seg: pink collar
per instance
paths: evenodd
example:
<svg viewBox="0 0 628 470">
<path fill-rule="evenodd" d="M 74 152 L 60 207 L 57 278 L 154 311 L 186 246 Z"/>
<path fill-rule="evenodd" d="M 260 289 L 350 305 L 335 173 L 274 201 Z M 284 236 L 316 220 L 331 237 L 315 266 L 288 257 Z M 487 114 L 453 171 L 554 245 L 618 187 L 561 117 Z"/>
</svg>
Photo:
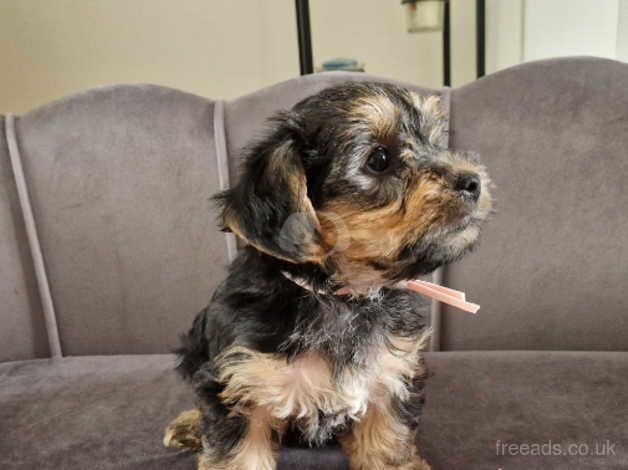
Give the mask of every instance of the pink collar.
<svg viewBox="0 0 628 470">
<path fill-rule="evenodd" d="M 401 281 L 394 287 L 416 291 L 424 296 L 449 305 L 456 308 L 469 313 L 476 314 L 480 308 L 480 305 L 466 301 L 466 295 L 464 292 L 449 288 L 436 284 L 420 280 L 412 280 L 408 281 Z M 303 288 L 312 292 L 314 292 L 313 286 L 308 282 L 301 278 L 296 277 L 285 271 L 281 271 L 286 278 Z M 341 288 L 334 293 L 340 295 L 347 293 L 345 288 Z M 325 292 L 317 289 L 317 293 L 324 294 Z"/>
<path fill-rule="evenodd" d="M 420 293 L 425 296 L 472 314 L 476 314 L 480 308 L 480 305 L 466 301 L 466 295 L 464 292 L 449 288 L 436 284 L 420 280 L 410 280 L 399 283 L 400 286 Z"/>
</svg>

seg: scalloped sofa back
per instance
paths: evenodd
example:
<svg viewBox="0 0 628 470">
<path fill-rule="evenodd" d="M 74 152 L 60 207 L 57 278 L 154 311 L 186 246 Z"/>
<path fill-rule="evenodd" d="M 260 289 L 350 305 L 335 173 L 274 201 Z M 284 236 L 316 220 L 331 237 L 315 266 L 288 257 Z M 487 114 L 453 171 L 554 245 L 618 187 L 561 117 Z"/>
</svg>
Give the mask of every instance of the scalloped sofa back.
<svg viewBox="0 0 628 470">
<path fill-rule="evenodd" d="M 210 196 L 235 180 L 243 146 L 262 131 L 266 117 L 327 86 L 347 80 L 384 80 L 364 74 L 322 73 L 290 80 L 231 101 L 212 100 L 153 85 L 124 85 L 87 90 L 17 117 L 0 117 L 0 318 L 0 361 L 46 357 L 61 350 L 63 355 L 85 355 L 169 352 L 221 278 L 235 248 L 232 238 L 218 231 Z M 477 318 L 443 309 L 433 317 L 441 350 L 628 350 L 628 248 L 628 154 L 628 65 L 603 59 L 573 58 L 530 63 L 508 69 L 458 89 L 429 90 L 407 85 L 422 93 L 440 93 L 450 116 L 450 146 L 479 151 L 496 184 L 497 212 L 486 226 L 480 249 L 460 263 L 443 269 L 443 283 L 464 290 L 483 307 Z M 24 219 L 11 158 L 17 153 L 22 165 L 52 305 L 47 308 L 36 257 Z"/>
</svg>

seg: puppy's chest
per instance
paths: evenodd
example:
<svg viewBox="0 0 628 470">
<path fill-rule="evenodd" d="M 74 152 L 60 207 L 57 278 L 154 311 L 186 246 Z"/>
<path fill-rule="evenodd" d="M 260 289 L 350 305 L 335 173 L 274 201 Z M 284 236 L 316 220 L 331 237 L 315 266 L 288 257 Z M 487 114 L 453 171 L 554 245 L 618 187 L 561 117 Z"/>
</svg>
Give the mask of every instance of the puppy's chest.
<svg viewBox="0 0 628 470">
<path fill-rule="evenodd" d="M 234 351 L 239 360 L 222 364 L 222 377 L 227 386 L 223 394 L 230 400 L 248 404 L 253 403 L 255 407 L 262 408 L 276 427 L 284 428 L 290 423 L 299 430 L 306 440 L 312 442 L 324 442 L 339 427 L 353 420 L 358 420 L 366 411 L 369 403 L 396 397 L 403 400 L 408 394 L 407 385 L 416 374 L 421 372 L 419 355 L 420 338 L 394 338 L 388 338 L 388 345 L 381 344 L 371 347 L 365 361 L 358 365 L 348 366 L 333 370 L 329 356 L 318 352 L 304 352 L 290 361 L 284 356 L 247 351 Z"/>
</svg>

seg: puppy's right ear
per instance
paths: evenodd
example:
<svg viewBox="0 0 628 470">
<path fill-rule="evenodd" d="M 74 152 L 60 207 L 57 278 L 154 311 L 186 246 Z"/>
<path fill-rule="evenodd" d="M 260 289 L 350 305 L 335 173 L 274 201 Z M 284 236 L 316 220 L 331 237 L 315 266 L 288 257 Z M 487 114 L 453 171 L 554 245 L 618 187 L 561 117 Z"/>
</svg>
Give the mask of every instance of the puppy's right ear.
<svg viewBox="0 0 628 470">
<path fill-rule="evenodd" d="M 218 195 L 217 199 L 222 206 L 223 226 L 231 231 L 244 242 L 269 255 L 295 263 L 313 262 L 322 263 L 323 251 L 320 234 L 320 225 L 311 202 L 307 194 L 307 183 L 302 157 L 298 148 L 303 148 L 302 134 L 297 115 L 286 113 L 274 119 L 276 128 L 268 137 L 253 147 L 248 153 L 238 185 Z"/>
</svg>

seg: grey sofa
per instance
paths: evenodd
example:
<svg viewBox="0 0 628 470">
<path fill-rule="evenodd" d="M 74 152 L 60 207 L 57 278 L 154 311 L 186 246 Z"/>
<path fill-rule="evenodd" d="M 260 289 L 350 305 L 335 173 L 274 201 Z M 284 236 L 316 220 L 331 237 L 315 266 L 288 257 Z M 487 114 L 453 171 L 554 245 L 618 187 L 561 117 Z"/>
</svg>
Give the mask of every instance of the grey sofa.
<svg viewBox="0 0 628 470">
<path fill-rule="evenodd" d="M 375 79 L 365 74 L 324 73 L 291 80 L 231 101 L 216 101 L 157 86 L 138 85 L 97 88 L 66 98 L 17 117 L 0 117 L 0 418 L 0 469 L 193 469 L 195 456 L 162 447 L 162 429 L 178 412 L 193 405 L 193 396 L 172 371 L 177 338 L 208 299 L 236 248 L 230 236 L 217 231 L 210 196 L 236 179 L 241 147 L 262 128 L 265 117 L 326 86 L 348 80 Z M 505 70 L 458 89 L 416 90 L 441 94 L 449 110 L 449 145 L 481 152 L 496 184 L 497 212 L 486 228 L 480 249 L 463 261 L 436 274 L 448 285 L 465 290 L 483 309 L 474 317 L 434 304 L 431 319 L 436 335 L 426 359 L 431 374 L 418 444 L 435 469 L 627 469 L 628 461 L 628 65 L 602 59 L 578 58 L 531 63 Z M 323 469 L 345 468 L 346 460 L 334 446 L 318 450 L 293 448 L 280 451 L 280 468 Z"/>
</svg>

